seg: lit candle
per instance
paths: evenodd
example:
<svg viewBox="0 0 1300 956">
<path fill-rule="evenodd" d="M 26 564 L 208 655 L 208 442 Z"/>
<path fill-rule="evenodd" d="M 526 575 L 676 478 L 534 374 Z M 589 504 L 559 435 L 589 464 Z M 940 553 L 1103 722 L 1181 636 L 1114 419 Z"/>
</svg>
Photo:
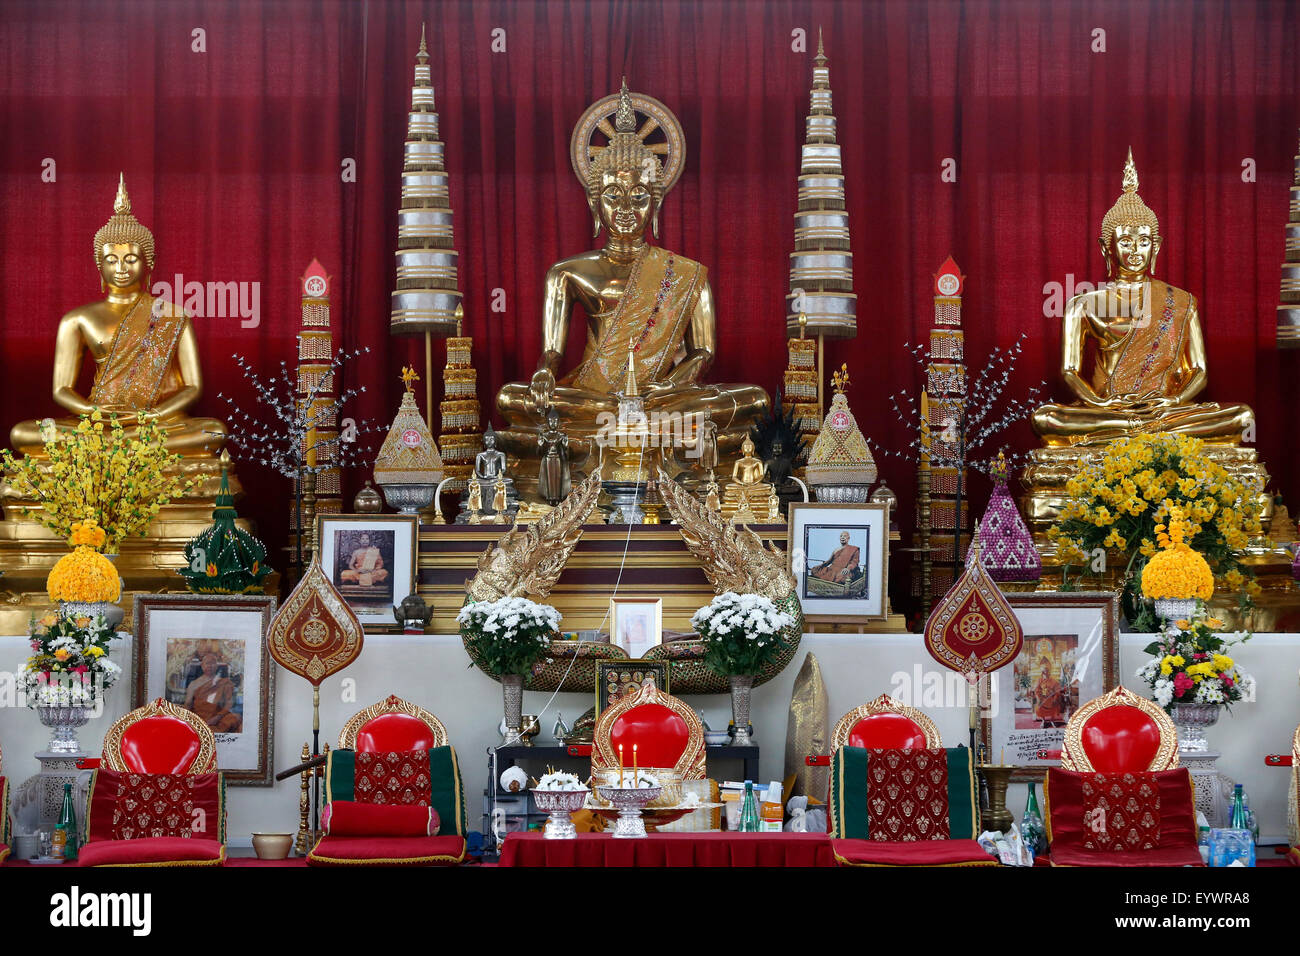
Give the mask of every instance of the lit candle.
<svg viewBox="0 0 1300 956">
<path fill-rule="evenodd" d="M 634 743 L 632 749 L 633 753 L 634 773 L 634 786 L 640 787 L 639 786 L 638 755 L 638 745 Z"/>
<path fill-rule="evenodd" d="M 620 788 L 624 788 L 624 746 L 621 744 L 618 745 L 619 757 L 620 781 Z"/>
</svg>

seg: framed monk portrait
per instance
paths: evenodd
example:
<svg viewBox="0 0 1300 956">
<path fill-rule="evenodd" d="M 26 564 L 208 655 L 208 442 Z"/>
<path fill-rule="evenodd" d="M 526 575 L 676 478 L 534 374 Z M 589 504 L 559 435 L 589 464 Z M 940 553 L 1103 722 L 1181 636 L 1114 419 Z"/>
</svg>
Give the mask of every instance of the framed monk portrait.
<svg viewBox="0 0 1300 956">
<path fill-rule="evenodd" d="M 364 626 L 397 627 L 393 609 L 416 588 L 417 520 L 416 516 L 327 514 L 317 516 L 317 538 L 322 568 Z"/>
<path fill-rule="evenodd" d="M 795 579 L 805 617 L 812 619 L 854 619 L 859 621 L 885 619 L 888 614 L 887 590 L 888 574 L 888 506 L 881 503 L 792 503 L 790 507 L 788 557 L 790 570 Z"/>
</svg>

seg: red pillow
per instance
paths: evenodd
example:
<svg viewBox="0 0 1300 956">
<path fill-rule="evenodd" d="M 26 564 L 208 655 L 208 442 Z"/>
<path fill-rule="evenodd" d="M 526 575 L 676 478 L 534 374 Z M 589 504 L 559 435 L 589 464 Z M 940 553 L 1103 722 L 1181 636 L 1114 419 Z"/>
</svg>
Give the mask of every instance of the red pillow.
<svg viewBox="0 0 1300 956">
<path fill-rule="evenodd" d="M 440 828 L 440 821 L 436 810 L 431 806 L 380 804 L 339 800 L 333 800 L 328 803 L 322 816 L 322 825 L 326 833 L 335 836 L 398 837 L 417 837 L 436 836 Z"/>
<path fill-rule="evenodd" d="M 1116 773 L 1078 772 L 1049 768 L 1045 785 L 1047 800 L 1049 836 L 1053 844 L 1092 851 L 1140 851 L 1173 846 L 1195 846 L 1197 835 L 1190 777 L 1186 767 L 1169 770 Z"/>
<path fill-rule="evenodd" d="M 427 806 L 431 804 L 431 779 L 429 751 L 404 751 L 400 752 L 358 752 L 355 756 L 354 795 L 357 801 L 373 804 Z"/>
<path fill-rule="evenodd" d="M 219 774 L 151 774 L 114 771 L 101 767 L 95 771 L 90 795 L 87 826 L 88 841 L 167 837 L 224 840 L 224 796 Z"/>
</svg>

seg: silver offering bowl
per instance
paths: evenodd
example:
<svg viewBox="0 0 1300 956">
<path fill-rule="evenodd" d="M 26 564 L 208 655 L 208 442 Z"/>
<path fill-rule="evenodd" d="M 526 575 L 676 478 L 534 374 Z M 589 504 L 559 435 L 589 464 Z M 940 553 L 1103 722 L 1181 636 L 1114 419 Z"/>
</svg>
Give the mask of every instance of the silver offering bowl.
<svg viewBox="0 0 1300 956">
<path fill-rule="evenodd" d="M 598 790 L 599 795 L 619 811 L 612 837 L 617 838 L 644 838 L 647 834 L 641 812 L 644 807 L 655 800 L 661 795 L 662 787 L 627 788 L 600 786 Z"/>
<path fill-rule="evenodd" d="M 570 814 L 584 806 L 589 791 L 586 787 L 574 790 L 552 790 L 532 789 L 531 792 L 538 810 L 549 814 L 544 831 L 544 839 L 576 839 L 576 829 Z"/>
</svg>

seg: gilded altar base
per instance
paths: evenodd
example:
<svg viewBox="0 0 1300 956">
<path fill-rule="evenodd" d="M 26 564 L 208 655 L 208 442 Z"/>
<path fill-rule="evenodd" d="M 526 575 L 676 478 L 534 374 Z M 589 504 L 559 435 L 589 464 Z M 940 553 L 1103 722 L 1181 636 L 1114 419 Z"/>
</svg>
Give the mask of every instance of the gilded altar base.
<svg viewBox="0 0 1300 956">
<path fill-rule="evenodd" d="M 115 563 L 125 585 L 120 603 L 127 615 L 122 628 L 130 630 L 134 594 L 185 593 L 189 590 L 176 570 L 188 563 L 183 553 L 187 543 L 210 526 L 221 476 L 221 464 L 216 458 L 195 459 L 185 458 L 177 466 L 180 474 L 197 482 L 188 496 L 162 507 L 144 536 L 124 539 Z M 52 566 L 69 551 L 67 543 L 38 522 L 40 504 L 19 498 L 6 482 L 0 482 L 0 506 L 4 514 L 0 527 L 0 634 L 25 634 L 32 613 L 42 614 L 51 607 L 44 585 Z M 265 592 L 272 595 L 278 591 L 279 575 L 275 572 L 264 581 Z M 230 475 L 231 491 L 237 496 L 243 492 L 237 477 Z M 243 530 L 252 531 L 247 521 L 239 518 L 236 523 Z"/>
</svg>

